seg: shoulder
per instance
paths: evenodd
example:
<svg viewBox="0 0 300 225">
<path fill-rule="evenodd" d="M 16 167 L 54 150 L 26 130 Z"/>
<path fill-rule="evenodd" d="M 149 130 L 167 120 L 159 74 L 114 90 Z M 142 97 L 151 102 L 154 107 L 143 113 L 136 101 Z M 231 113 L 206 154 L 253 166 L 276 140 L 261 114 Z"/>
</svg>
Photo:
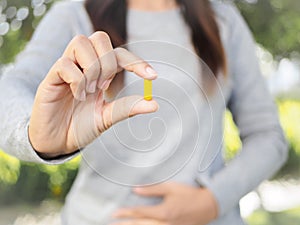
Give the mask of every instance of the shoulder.
<svg viewBox="0 0 300 225">
<path fill-rule="evenodd" d="M 228 58 L 233 57 L 238 53 L 240 53 L 239 50 L 248 48 L 252 48 L 254 41 L 253 36 L 248 26 L 240 12 L 236 6 L 231 1 L 227 0 L 211 0 L 212 7 L 216 15 L 217 22 L 219 26 L 220 31 L 220 35 Z"/>
<path fill-rule="evenodd" d="M 237 83 L 242 79 L 243 80 L 250 79 L 257 74 L 260 74 L 255 50 L 255 42 L 252 34 L 247 24 L 236 6 L 231 1 L 227 0 L 215 0 L 211 1 L 212 7 L 215 13 L 217 21 L 219 26 L 220 34 L 223 45 L 225 49 L 228 65 L 228 69 L 230 76 L 237 85 L 233 86 L 237 90 L 241 85 Z"/>
<path fill-rule="evenodd" d="M 79 1 L 71 0 L 62 0 L 64 1 L 60 1 L 53 4 L 52 9 L 53 10 L 55 10 L 67 12 L 74 12 L 74 10 L 80 10 L 80 11 L 84 9 L 84 2 L 83 0 Z"/>
<path fill-rule="evenodd" d="M 220 30 L 221 37 L 224 44 L 227 45 L 234 36 L 238 36 L 243 33 L 249 33 L 248 25 L 246 23 L 244 19 L 238 9 L 232 1 L 226 0 L 211 0 L 211 4 L 214 11 L 216 15 L 216 17 Z"/>
<path fill-rule="evenodd" d="M 228 0 L 211 0 L 210 2 L 218 20 L 223 21 L 224 24 L 229 27 L 232 28 L 237 24 L 241 22 L 243 22 L 243 18 L 240 13 L 239 11 L 233 2 Z"/>
<path fill-rule="evenodd" d="M 232 0 L 210 0 L 210 2 L 213 8 L 217 14 L 217 15 L 221 15 L 229 17 L 233 16 L 238 13 L 238 10 L 236 6 L 233 2 Z"/>
<path fill-rule="evenodd" d="M 93 31 L 91 22 L 88 14 L 85 8 L 84 1 L 82 0 L 64 0 L 53 4 L 51 8 L 48 13 L 48 16 L 53 18 L 54 20 L 59 18 L 61 22 L 63 21 L 68 23 L 69 25 L 73 27 L 75 34 L 78 33 L 88 35 Z"/>
</svg>

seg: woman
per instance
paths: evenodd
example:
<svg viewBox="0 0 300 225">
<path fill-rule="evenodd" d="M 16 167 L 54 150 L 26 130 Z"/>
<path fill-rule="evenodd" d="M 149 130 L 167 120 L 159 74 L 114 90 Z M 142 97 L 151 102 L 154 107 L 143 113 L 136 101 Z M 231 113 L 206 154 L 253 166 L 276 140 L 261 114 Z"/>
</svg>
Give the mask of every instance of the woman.
<svg viewBox="0 0 300 225">
<path fill-rule="evenodd" d="M 102 0 L 96 1 L 88 0 L 84 3 L 76 1 L 60 3 L 53 7 L 40 24 L 27 48 L 18 58 L 14 68 L 1 79 L 1 147 L 9 153 L 23 160 L 51 164 L 62 163 L 75 156 L 81 147 L 83 158 L 81 168 L 71 191 L 68 196 L 62 215 L 63 224 L 160 224 L 198 225 L 203 224 L 244 224 L 240 216 L 238 205 L 240 198 L 276 172 L 287 158 L 287 148 L 278 120 L 275 107 L 261 77 L 252 38 L 244 22 L 233 5 L 226 3 L 190 0 L 127 0 Z M 158 77 L 154 93 L 175 99 L 183 123 L 177 127 L 167 130 L 165 139 L 156 149 L 164 148 L 159 153 L 147 157 L 124 154 L 123 149 L 134 149 L 142 138 L 132 138 L 127 125 L 120 121 L 138 114 L 149 114 L 129 119 L 134 129 L 143 132 L 145 119 L 152 115 L 163 116 L 169 113 L 167 104 L 159 100 L 146 101 L 137 96 L 117 98 L 121 95 L 132 95 L 141 86 L 138 79 L 129 72 L 133 72 L 140 78 L 154 80 Z M 222 139 L 225 105 L 229 108 L 240 131 L 243 148 L 240 154 L 225 166 L 220 152 Z M 177 159 L 187 157 L 179 162 L 183 167 L 173 166 L 173 162 L 164 164 L 160 167 L 144 171 L 142 165 L 157 162 L 163 152 L 176 148 L 189 150 L 179 154 Z M 208 82 L 203 85 L 209 101 L 200 103 L 204 98 L 198 96 L 191 82 L 183 92 L 179 90 L 190 77 L 194 79 L 215 80 L 219 82 Z M 214 75 L 210 76 L 204 64 L 190 57 L 193 52 L 202 58 Z M 174 115 L 165 117 L 167 128 L 177 123 Z M 110 152 L 126 163 L 114 163 L 108 156 Z M 139 168 L 134 170 L 123 167 L 128 161 Z M 187 69 L 189 76 L 181 77 L 182 73 L 176 66 Z M 179 148 L 171 144 L 175 140 L 180 132 Z M 161 126 L 152 128 L 160 135 Z M 115 48 L 127 43 L 126 48 Z M 127 71 L 116 76 L 123 68 Z M 130 185 L 141 186 L 132 190 Z M 143 184 L 154 184 L 145 188 Z M 113 97 L 120 99 L 112 102 Z M 176 86 L 172 90 L 170 83 Z M 174 173 L 175 167 L 180 169 Z M 188 97 L 184 99 L 184 92 Z"/>
</svg>

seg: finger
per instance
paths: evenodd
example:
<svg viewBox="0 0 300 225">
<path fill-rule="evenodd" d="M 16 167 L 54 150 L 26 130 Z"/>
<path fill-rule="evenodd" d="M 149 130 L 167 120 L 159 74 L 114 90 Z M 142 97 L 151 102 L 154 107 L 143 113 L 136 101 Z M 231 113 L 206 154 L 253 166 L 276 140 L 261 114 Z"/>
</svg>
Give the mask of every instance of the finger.
<svg viewBox="0 0 300 225">
<path fill-rule="evenodd" d="M 155 206 L 143 206 L 132 208 L 128 208 L 120 209 L 113 214 L 114 217 L 117 218 L 122 219 L 126 218 L 131 219 L 143 219 L 147 218 L 148 219 L 165 220 L 167 219 L 165 213 L 164 215 L 164 210 L 162 205 L 159 205 Z"/>
<path fill-rule="evenodd" d="M 64 57 L 65 58 L 60 58 L 53 66 L 50 70 L 48 75 L 42 83 L 42 86 L 44 82 L 45 82 L 50 85 L 55 86 L 66 83 L 70 85 L 70 88 L 75 99 L 82 101 L 85 101 L 86 97 L 85 86 L 85 78 L 83 74 L 80 70 L 74 63 L 71 59 Z"/>
<path fill-rule="evenodd" d="M 145 79 L 147 79 L 152 80 L 157 78 L 157 72 L 146 62 L 132 53 L 127 50 L 123 48 L 117 48 L 114 50 L 116 55 L 118 66 L 128 71 L 136 73 L 139 76 Z"/>
<path fill-rule="evenodd" d="M 92 43 L 97 54 L 99 58 L 101 67 L 101 74 L 97 84 L 98 88 L 105 90 L 108 88 L 109 84 L 114 76 L 117 72 L 117 61 L 110 38 L 105 32 L 101 32 L 100 31 L 96 32 L 91 36 L 89 38 Z"/>
<path fill-rule="evenodd" d="M 86 37 L 82 35 L 79 35 L 72 39 L 72 40 L 66 49 L 63 55 L 65 57 L 69 57 L 73 62 L 77 64 L 82 71 L 85 76 L 87 81 L 86 84 L 86 91 L 89 93 L 93 93 L 95 92 L 98 79 L 100 72 L 100 65 L 97 54 L 90 40 Z"/>
<path fill-rule="evenodd" d="M 133 220 L 118 222 L 111 224 L 112 225 L 167 225 L 167 223 L 162 221 L 155 220 L 143 219 L 139 219 L 137 220 Z"/>
<path fill-rule="evenodd" d="M 162 184 L 153 185 L 145 187 L 140 187 L 134 188 L 134 192 L 137 194 L 144 196 L 158 196 L 156 197 L 164 196 L 170 193 L 171 189 L 171 185 L 168 183 L 160 183 Z"/>
<path fill-rule="evenodd" d="M 106 103 L 103 108 L 104 109 L 98 108 L 96 108 L 96 112 L 97 110 L 101 115 L 102 113 L 102 118 L 103 124 L 100 123 L 99 126 L 100 132 L 104 132 L 103 131 L 108 129 L 109 128 L 114 124 L 120 121 L 136 115 L 141 114 L 152 113 L 158 110 L 158 106 L 157 102 L 153 100 L 151 101 L 147 101 L 142 98 L 144 97 L 138 96 L 128 96 L 130 97 L 126 97 L 119 99 L 118 99 L 110 103 Z"/>
</svg>

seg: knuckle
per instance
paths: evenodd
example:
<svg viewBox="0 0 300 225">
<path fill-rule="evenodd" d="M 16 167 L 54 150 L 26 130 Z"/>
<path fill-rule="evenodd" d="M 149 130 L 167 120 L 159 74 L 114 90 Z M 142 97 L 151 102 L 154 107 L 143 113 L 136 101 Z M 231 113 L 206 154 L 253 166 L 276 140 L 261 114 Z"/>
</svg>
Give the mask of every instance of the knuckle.
<svg viewBox="0 0 300 225">
<path fill-rule="evenodd" d="M 75 72 L 74 69 L 74 63 L 70 58 L 66 57 L 62 57 L 58 59 L 55 65 L 55 72 L 61 76 L 63 77 L 68 74 L 70 84 L 71 83 L 73 83 L 73 85 L 77 85 L 81 82 L 82 78 L 83 77 L 76 75 L 79 74 Z"/>
<path fill-rule="evenodd" d="M 72 65 L 74 64 L 72 60 L 70 58 L 66 57 L 62 57 L 58 59 L 56 63 L 56 67 L 55 65 L 57 71 L 60 72 L 67 71 L 71 69 L 72 69 Z"/>
<path fill-rule="evenodd" d="M 99 60 L 96 60 L 95 62 L 91 64 L 88 68 L 89 71 L 92 75 L 92 77 L 98 77 L 99 73 L 100 75 L 101 69 L 101 65 Z"/>
<path fill-rule="evenodd" d="M 71 83 L 71 87 L 75 90 L 77 90 L 84 87 L 85 83 L 83 79 L 79 77 L 72 77 L 71 80 L 70 85 Z"/>
<path fill-rule="evenodd" d="M 75 45 L 79 44 L 83 45 L 81 44 L 86 44 L 88 42 L 88 38 L 86 36 L 82 35 L 77 35 L 72 39 L 71 43 L 73 43 Z"/>
<path fill-rule="evenodd" d="M 93 36 L 98 39 L 102 41 L 110 41 L 110 37 L 106 32 L 102 31 L 98 31 L 96 32 L 91 36 Z"/>
<path fill-rule="evenodd" d="M 113 76 L 113 75 L 117 73 L 117 63 L 112 62 L 112 63 L 108 65 L 109 64 L 106 64 L 102 65 L 102 68 L 101 75 L 105 77 L 105 78 L 109 78 Z"/>
<path fill-rule="evenodd" d="M 121 47 L 118 47 L 113 50 L 118 54 L 123 54 L 127 52 L 127 50 L 126 49 Z"/>
<path fill-rule="evenodd" d="M 103 121 L 103 124 L 101 129 L 98 130 L 102 133 L 107 130 L 112 126 L 112 121 Z"/>
<path fill-rule="evenodd" d="M 140 58 L 138 63 L 142 65 L 144 67 L 148 66 L 149 65 L 145 60 L 141 59 Z"/>
<path fill-rule="evenodd" d="M 63 66 L 69 66 L 71 62 L 71 59 L 70 59 L 66 57 L 62 57 L 57 60 L 58 65 Z"/>
<path fill-rule="evenodd" d="M 135 56 L 133 63 L 134 65 L 140 67 L 144 67 L 148 65 L 148 63 L 143 59 L 137 56 Z"/>
<path fill-rule="evenodd" d="M 58 59 L 55 65 L 55 69 L 58 73 L 62 73 L 64 71 L 68 68 L 69 68 L 72 62 L 69 58 L 65 57 L 62 57 Z"/>
</svg>

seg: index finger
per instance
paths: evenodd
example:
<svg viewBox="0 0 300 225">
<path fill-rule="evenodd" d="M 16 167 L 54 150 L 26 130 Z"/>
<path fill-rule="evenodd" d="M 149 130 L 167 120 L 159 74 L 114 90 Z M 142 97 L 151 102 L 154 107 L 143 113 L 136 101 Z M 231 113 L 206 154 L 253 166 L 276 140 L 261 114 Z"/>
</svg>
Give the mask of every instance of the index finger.
<svg viewBox="0 0 300 225">
<path fill-rule="evenodd" d="M 116 55 L 118 66 L 130 72 L 134 72 L 135 73 L 139 76 L 144 79 L 151 80 L 153 80 L 157 78 L 157 73 L 151 66 L 151 65 L 146 62 L 142 59 L 127 50 L 123 48 L 117 48 L 114 50 Z"/>
</svg>

